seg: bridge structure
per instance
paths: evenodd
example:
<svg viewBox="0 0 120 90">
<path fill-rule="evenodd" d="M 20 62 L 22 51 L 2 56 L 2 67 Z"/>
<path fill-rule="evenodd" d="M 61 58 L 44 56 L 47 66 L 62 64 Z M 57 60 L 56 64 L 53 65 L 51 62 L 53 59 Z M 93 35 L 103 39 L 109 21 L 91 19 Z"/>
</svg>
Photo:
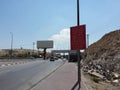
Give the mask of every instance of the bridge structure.
<svg viewBox="0 0 120 90">
<path fill-rule="evenodd" d="M 59 54 L 64 53 L 62 54 L 68 53 L 68 61 L 76 61 L 77 59 L 77 55 L 76 57 L 77 53 L 76 50 L 52 50 L 51 52 L 52 54 L 57 53 L 61 53 Z"/>
<path fill-rule="evenodd" d="M 69 50 L 52 50 L 52 53 L 69 53 L 71 51 Z"/>
</svg>

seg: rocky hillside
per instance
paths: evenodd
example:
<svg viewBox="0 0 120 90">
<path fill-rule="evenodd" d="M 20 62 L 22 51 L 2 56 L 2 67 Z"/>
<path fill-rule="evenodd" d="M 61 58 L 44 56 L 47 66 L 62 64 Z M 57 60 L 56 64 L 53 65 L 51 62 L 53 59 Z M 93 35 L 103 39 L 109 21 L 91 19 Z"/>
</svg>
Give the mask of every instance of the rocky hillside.
<svg viewBox="0 0 120 90">
<path fill-rule="evenodd" d="M 86 64 L 88 64 L 92 62 L 92 63 L 96 64 L 100 64 L 105 68 L 112 71 L 116 72 L 120 74 L 120 30 L 116 30 L 116 31 L 111 32 L 105 35 L 98 41 L 94 43 L 87 48 L 85 52 L 85 56 L 84 59 L 86 60 L 84 60 Z"/>
</svg>

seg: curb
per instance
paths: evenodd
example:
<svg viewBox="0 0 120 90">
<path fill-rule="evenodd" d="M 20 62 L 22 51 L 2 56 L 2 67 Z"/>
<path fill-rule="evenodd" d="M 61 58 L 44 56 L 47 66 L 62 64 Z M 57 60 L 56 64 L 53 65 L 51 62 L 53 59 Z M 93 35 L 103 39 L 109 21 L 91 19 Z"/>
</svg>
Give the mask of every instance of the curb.
<svg viewBox="0 0 120 90">
<path fill-rule="evenodd" d="M 2 64 L 1 63 L 0 67 L 12 66 L 13 65 L 24 64 L 28 62 L 16 62 L 14 63 Z"/>
</svg>

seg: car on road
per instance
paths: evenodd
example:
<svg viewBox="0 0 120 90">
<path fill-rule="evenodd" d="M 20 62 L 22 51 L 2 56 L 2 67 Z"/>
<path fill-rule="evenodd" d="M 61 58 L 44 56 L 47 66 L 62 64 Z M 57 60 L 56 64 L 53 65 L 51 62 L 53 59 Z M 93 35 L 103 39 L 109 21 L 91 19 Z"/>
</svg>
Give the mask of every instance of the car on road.
<svg viewBox="0 0 120 90">
<path fill-rule="evenodd" d="M 56 60 L 58 60 L 58 58 L 56 57 L 53 58 Z"/>
<path fill-rule="evenodd" d="M 54 57 L 50 57 L 50 61 L 55 61 Z"/>
</svg>

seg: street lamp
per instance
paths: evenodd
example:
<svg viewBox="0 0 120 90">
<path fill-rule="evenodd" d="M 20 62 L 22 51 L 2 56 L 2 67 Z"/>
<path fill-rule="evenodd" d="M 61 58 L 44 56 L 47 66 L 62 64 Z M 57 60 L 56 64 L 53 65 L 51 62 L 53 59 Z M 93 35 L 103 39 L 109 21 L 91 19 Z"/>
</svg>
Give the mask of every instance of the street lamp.
<svg viewBox="0 0 120 90">
<path fill-rule="evenodd" d="M 13 34 L 14 33 L 10 32 L 11 36 L 11 48 L 10 53 L 10 57 L 12 57 L 13 51 Z"/>
<path fill-rule="evenodd" d="M 34 50 L 35 42 L 33 42 L 33 56 L 34 54 Z"/>
</svg>

